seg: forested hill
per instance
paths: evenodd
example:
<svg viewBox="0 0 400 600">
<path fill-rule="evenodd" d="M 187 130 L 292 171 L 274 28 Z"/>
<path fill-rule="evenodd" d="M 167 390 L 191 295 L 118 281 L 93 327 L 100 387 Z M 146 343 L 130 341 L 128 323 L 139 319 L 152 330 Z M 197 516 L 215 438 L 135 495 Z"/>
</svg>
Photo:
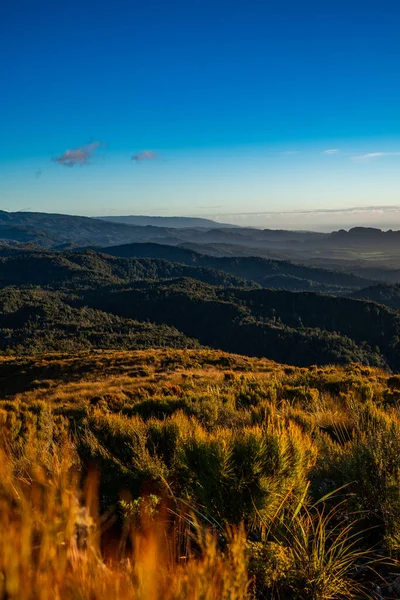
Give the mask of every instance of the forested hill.
<svg viewBox="0 0 400 600">
<path fill-rule="evenodd" d="M 397 310 L 400 310 L 400 284 L 381 283 L 353 293 L 352 296 L 358 298 L 369 300 L 388 306 Z"/>
<path fill-rule="evenodd" d="M 52 248 L 60 248 L 64 243 L 68 246 L 95 244 L 101 245 L 116 244 L 121 244 L 133 241 L 145 241 L 149 239 L 156 240 L 160 238 L 176 238 L 177 244 L 180 239 L 177 228 L 150 226 L 137 226 L 124 223 L 104 221 L 100 219 L 72 215 L 31 212 L 8 212 L 0 210 L 0 239 L 15 243 L 27 242 L 36 243 L 42 246 Z M 189 236 L 191 230 L 187 230 Z"/>
<path fill-rule="evenodd" d="M 96 284 L 113 284 L 146 279 L 157 280 L 179 277 L 189 277 L 213 285 L 225 287 L 262 287 L 295 291 L 318 291 L 340 295 L 349 295 L 364 288 L 369 288 L 374 282 L 353 275 L 299 265 L 286 261 L 278 261 L 253 257 L 215 258 L 177 247 L 154 244 L 139 244 L 115 247 L 115 254 L 110 254 L 107 247 L 97 251 L 86 249 L 75 251 L 56 251 L 33 246 L 0 247 L 0 285 L 22 285 L 69 286 L 73 284 L 79 287 Z"/>
<path fill-rule="evenodd" d="M 198 253 L 192 250 L 179 247 L 153 243 L 134 243 L 118 246 L 94 248 L 96 251 L 119 257 L 154 258 L 162 259 L 194 266 L 208 267 L 229 273 L 238 277 L 258 282 L 264 287 L 273 287 L 298 290 L 316 287 L 323 291 L 339 287 L 348 288 L 362 288 L 371 285 L 372 281 L 355 275 L 318 268 L 305 266 L 284 260 L 275 260 L 257 257 L 215 257 Z"/>
<path fill-rule="evenodd" d="M 118 258 L 89 251 L 81 252 L 59 252 L 37 248 L 28 249 L 0 247 L 0 286 L 13 285 L 37 285 L 71 289 L 99 285 L 116 284 L 145 279 L 154 280 L 166 279 L 176 277 L 191 277 L 210 284 L 220 286 L 253 287 L 257 284 L 216 269 L 205 266 L 191 266 L 170 262 L 162 259 L 130 258 Z"/>
<path fill-rule="evenodd" d="M 252 356 L 263 356 L 279 361 L 297 365 L 341 363 L 356 361 L 377 365 L 386 365 L 393 369 L 400 369 L 399 339 L 400 331 L 400 315 L 396 312 L 374 303 L 310 293 L 296 293 L 283 291 L 261 290 L 219 289 L 193 280 L 182 279 L 156 283 L 139 282 L 129 289 L 107 290 L 85 293 L 82 298 L 86 305 L 127 318 L 163 323 L 173 326 L 185 334 L 209 346 Z"/>
<path fill-rule="evenodd" d="M 193 253 L 191 263 L 173 262 L 158 258 L 117 257 L 89 250 L 82 252 L 58 252 L 39 248 L 0 248 L 0 351 L 8 353 L 42 352 L 62 348 L 67 351 L 98 348 L 195 347 L 202 345 L 252 356 L 258 356 L 296 365 L 360 362 L 400 370 L 399 340 L 400 336 L 400 313 L 375 303 L 344 296 L 358 289 L 336 286 L 337 296 L 308 292 L 267 289 L 249 279 L 255 276 L 260 281 L 275 280 L 299 281 L 290 271 L 304 274 L 312 271 L 322 278 L 329 273 L 319 269 L 309 269 L 281 261 L 230 259 L 206 262 L 207 257 Z M 226 264 L 231 269 L 230 273 L 212 266 Z M 247 279 L 239 277 L 234 271 L 245 275 Z M 287 268 L 288 274 L 278 270 Z"/>
</svg>

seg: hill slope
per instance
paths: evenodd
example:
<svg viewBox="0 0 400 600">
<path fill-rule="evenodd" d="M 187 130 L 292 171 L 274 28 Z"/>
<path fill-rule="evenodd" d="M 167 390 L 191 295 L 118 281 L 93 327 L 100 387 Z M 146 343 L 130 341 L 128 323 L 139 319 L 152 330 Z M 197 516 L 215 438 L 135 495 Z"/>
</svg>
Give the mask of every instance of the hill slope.
<svg viewBox="0 0 400 600">
<path fill-rule="evenodd" d="M 400 232 L 359 227 L 346 231 L 342 230 L 329 233 L 245 228 L 210 222 L 194 221 L 177 218 L 153 217 L 146 226 L 146 218 L 139 217 L 141 225 L 99 218 L 92 218 L 69 215 L 27 212 L 15 213 L 0 211 L 0 245 L 36 244 L 43 247 L 61 250 L 79 247 L 105 247 L 135 243 L 154 243 L 198 249 L 205 255 L 222 256 L 264 257 L 301 263 L 324 269 L 331 269 L 348 274 L 352 273 L 369 280 L 359 287 L 366 287 L 376 281 L 386 281 L 397 284 L 400 280 Z M 306 277 L 295 273 L 284 273 L 305 280 L 302 288 L 299 281 L 293 282 L 293 289 L 311 289 Z M 317 282 L 319 291 L 329 292 L 330 283 L 322 280 Z M 234 272 L 238 276 L 244 276 Z"/>
<path fill-rule="evenodd" d="M 369 287 L 352 293 L 352 297 L 373 301 L 390 307 L 397 310 L 400 310 L 400 284 L 395 284 L 384 283 Z"/>
<path fill-rule="evenodd" d="M 190 249 L 159 244 L 148 243 L 138 244 L 132 244 L 110 247 L 96 248 L 97 251 L 120 257 L 132 257 L 163 258 L 171 261 L 194 266 L 205 266 L 229 273 L 241 278 L 256 281 L 264 287 L 282 287 L 286 289 L 302 289 L 306 290 L 313 286 L 319 291 L 340 291 L 336 288 L 356 288 L 365 287 L 373 282 L 354 275 L 299 265 L 289 261 L 281 260 L 275 260 L 257 257 L 215 257 L 198 253 Z M 285 277 L 289 279 L 277 280 L 276 277 Z M 289 278 L 296 278 L 293 283 Z"/>
<path fill-rule="evenodd" d="M 129 350 L 147 348 L 196 348 L 200 346 L 199 342 L 186 336 L 175 328 L 164 324 L 158 325 L 118 316 L 85 306 L 77 302 L 78 297 L 71 294 L 60 293 L 36 288 L 20 290 L 15 288 L 5 288 L 0 290 L 0 353 L 25 355 L 41 354 L 45 352 L 63 351 L 72 353 L 80 350 L 107 349 Z"/>
<path fill-rule="evenodd" d="M 73 351 L 83 348 L 133 348 L 155 346 L 193 347 L 203 345 L 253 356 L 261 356 L 296 365 L 359 362 L 400 370 L 399 340 L 400 336 L 400 314 L 377 304 L 345 297 L 281 290 L 261 289 L 260 285 L 204 264 L 216 265 L 247 276 L 253 275 L 263 282 L 271 279 L 274 285 L 286 285 L 294 289 L 304 289 L 304 280 L 294 275 L 312 274 L 317 279 L 337 277 L 336 282 L 359 283 L 359 279 L 291 264 L 287 262 L 256 259 L 214 259 L 176 248 L 168 255 L 173 258 L 184 253 L 189 264 L 171 262 L 157 258 L 125 258 L 93 252 L 59 252 L 41 249 L 2 247 L 0 251 L 0 287 L 2 302 L 0 310 L 1 350 L 7 352 L 43 351 L 60 347 Z M 158 245 L 150 245 L 150 252 L 160 252 Z M 336 291 L 342 294 L 345 289 L 338 287 Z"/>
<path fill-rule="evenodd" d="M 58 252 L 40 249 L 7 248 L 0 248 L 0 285 L 2 304 L 0 311 L 1 351 L 9 352 L 45 351 L 59 346 L 72 351 L 83 348 L 133 348 L 155 346 L 193 347 L 200 344 L 253 356 L 264 356 L 278 361 L 299 365 L 357 362 L 400 369 L 399 341 L 400 335 L 400 314 L 371 302 L 311 293 L 260 289 L 259 285 L 223 271 L 202 265 L 208 258 L 189 251 L 188 264 L 174 263 L 156 258 L 122 258 L 94 252 Z M 264 281 L 266 269 L 275 283 L 303 287 L 302 281 L 283 271 L 303 273 L 314 270 L 284 262 L 240 259 L 215 259 L 211 264 L 223 266 L 239 273 L 250 275 L 248 265 L 252 266 L 252 274 Z M 316 269 L 316 278 L 329 277 L 325 271 Z"/>
<path fill-rule="evenodd" d="M 301 369 L 209 350 L 186 351 L 152 350 L 144 352 L 81 352 L 75 355 L 49 354 L 38 357 L 0 358 L 0 415 L 2 424 L 1 495 L 3 539 L 0 545 L 0 560 L 7 585 L 15 598 L 48 598 L 47 590 L 57 590 L 58 598 L 104 598 L 185 600 L 199 598 L 242 600 L 279 597 L 287 599 L 376 597 L 377 582 L 388 590 L 387 598 L 396 598 L 397 569 L 393 571 L 393 536 L 398 534 L 400 523 L 398 507 L 400 422 L 398 410 L 400 379 L 378 370 L 352 365 L 345 368 Z"/>
<path fill-rule="evenodd" d="M 254 287 L 256 284 L 207 266 L 187 266 L 183 264 L 175 264 L 162 259 L 132 258 L 119 258 L 90 251 L 78 252 L 60 252 L 36 248 L 5 248 L 0 248 L 0 286 L 15 285 L 35 285 L 50 286 L 57 289 L 66 288 L 71 289 L 91 286 L 124 283 L 145 279 L 154 280 L 166 279 L 174 277 L 192 277 L 213 285 L 243 287 Z"/>
<path fill-rule="evenodd" d="M 130 215 L 128 216 L 114 216 L 96 217 L 99 219 L 110 222 L 130 224 L 130 225 L 147 226 L 149 225 L 161 227 L 184 228 L 203 228 L 207 229 L 218 228 L 235 228 L 238 226 L 217 222 L 210 219 L 195 217 L 177 217 L 155 216 L 146 216 Z"/>
<path fill-rule="evenodd" d="M 13 213 L 0 210 L 0 239 L 18 242 L 27 242 L 38 243 L 43 246 L 55 248 L 65 244 L 69 246 L 98 244 L 105 245 L 140 241 L 155 240 L 159 238 L 172 238 L 179 244 L 180 238 L 177 229 L 171 228 L 150 226 L 144 227 L 131 225 L 123 223 L 115 223 L 93 218 L 69 215 L 28 212 L 21 212 Z"/>
<path fill-rule="evenodd" d="M 192 280 L 181 279 L 156 283 L 140 282 L 129 288 L 84 293 L 82 297 L 85 304 L 123 317 L 168 324 L 212 347 L 253 356 L 264 356 L 278 361 L 298 365 L 337 363 L 357 361 L 378 365 L 386 364 L 395 370 L 400 368 L 399 340 L 400 328 L 400 315 L 387 308 L 373 303 L 309 293 L 263 290 L 220 289 Z"/>
</svg>

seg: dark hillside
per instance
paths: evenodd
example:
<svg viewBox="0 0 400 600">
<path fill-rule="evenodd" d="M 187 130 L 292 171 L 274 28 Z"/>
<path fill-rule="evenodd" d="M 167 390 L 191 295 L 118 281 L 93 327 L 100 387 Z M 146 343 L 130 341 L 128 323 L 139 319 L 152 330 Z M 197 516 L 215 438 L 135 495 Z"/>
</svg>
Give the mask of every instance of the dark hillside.
<svg viewBox="0 0 400 600">
<path fill-rule="evenodd" d="M 0 314 L 0 326 L 3 337 L 0 349 L 5 353 L 19 348 L 25 353 L 30 346 L 36 352 L 62 347 L 71 350 L 85 348 L 135 348 L 139 347 L 199 344 L 252 356 L 266 357 L 295 365 L 359 362 L 400 370 L 399 344 L 400 332 L 400 314 L 376 303 L 344 297 L 349 288 L 336 288 L 337 296 L 308 292 L 260 288 L 260 284 L 239 277 L 236 273 L 261 278 L 265 286 L 276 287 L 286 286 L 292 290 L 319 290 L 319 283 L 293 275 L 313 274 L 316 279 L 335 277 L 337 282 L 357 282 L 358 278 L 300 266 L 289 262 L 247 258 L 211 259 L 190 251 L 174 248 L 167 254 L 171 259 L 186 253 L 187 264 L 157 258 L 121 257 L 87 250 L 78 252 L 68 251 L 61 252 L 28 247 L 1 247 L 0 252 L 0 287 L 3 305 Z M 149 245 L 150 251 L 154 253 L 166 247 Z M 216 265 L 230 270 L 214 269 Z"/>
<path fill-rule="evenodd" d="M 192 280 L 171 280 L 170 282 L 150 283 L 138 283 L 130 289 L 84 294 L 84 301 L 87 305 L 125 317 L 172 325 L 189 336 L 197 338 L 201 343 L 220 349 L 256 356 L 264 356 L 281 362 L 285 357 L 287 362 L 298 365 L 341 363 L 357 360 L 370 364 L 383 365 L 386 361 L 394 370 L 400 368 L 398 341 L 400 330 L 400 316 L 384 307 L 371 303 L 348 299 L 340 299 L 322 295 L 265 290 L 220 290 Z"/>
<path fill-rule="evenodd" d="M 89 251 L 79 253 L 73 252 L 62 252 L 13 248 L 0 249 L 0 286 L 15 285 L 37 285 L 54 287 L 58 289 L 73 286 L 80 288 L 89 286 L 122 283 L 145 279 L 161 280 L 176 277 L 192 277 L 209 284 L 219 286 L 254 287 L 256 284 L 226 273 L 206 266 L 188 266 L 181 264 L 176 264 L 160 259 L 152 259 L 118 258 Z"/>
<path fill-rule="evenodd" d="M 97 248 L 97 251 L 117 256 L 159 258 L 194 266 L 205 266 L 224 271 L 241 278 L 256 281 L 264 287 L 270 287 L 277 282 L 273 279 L 277 276 L 286 276 L 304 280 L 303 285 L 307 290 L 310 281 L 323 286 L 354 288 L 366 287 L 371 281 L 355 275 L 300 265 L 284 260 L 275 260 L 258 257 L 215 257 L 198 253 L 194 251 L 180 247 L 149 243 L 143 244 L 131 244 L 113 247 Z"/>
<path fill-rule="evenodd" d="M 356 292 L 353 292 L 352 297 L 370 300 L 390 307 L 397 310 L 400 310 L 400 284 L 381 283 L 361 290 Z"/>
<path fill-rule="evenodd" d="M 57 351 L 74 352 L 81 350 L 106 349 L 129 350 L 147 348 L 195 348 L 201 346 L 196 340 L 190 339 L 172 327 L 127 319 L 85 306 L 70 306 L 76 303 L 76 297 L 71 294 L 46 291 L 39 288 L 22 290 L 15 288 L 5 288 L 0 291 L 0 353 L 11 354 L 38 354 Z"/>
</svg>

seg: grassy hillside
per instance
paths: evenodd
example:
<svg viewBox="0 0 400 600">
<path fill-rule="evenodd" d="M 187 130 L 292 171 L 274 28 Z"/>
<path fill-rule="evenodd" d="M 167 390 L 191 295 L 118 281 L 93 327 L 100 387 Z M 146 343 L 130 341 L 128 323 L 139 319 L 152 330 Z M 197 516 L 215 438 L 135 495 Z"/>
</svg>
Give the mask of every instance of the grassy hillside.
<svg viewBox="0 0 400 600">
<path fill-rule="evenodd" d="M 4 597 L 35 599 L 60 598 L 121 598 L 125 600 L 257 599 L 317 600 L 368 597 L 396 598 L 400 534 L 400 422 L 398 414 L 400 379 L 383 371 L 354 364 L 346 367 L 295 368 L 268 361 L 208 350 L 153 350 L 132 352 L 82 352 L 73 356 L 56 353 L 35 357 L 0 358 L 0 416 L 2 423 L 0 462 L 0 517 L 8 535 L 0 540 L 0 565 Z"/>
</svg>

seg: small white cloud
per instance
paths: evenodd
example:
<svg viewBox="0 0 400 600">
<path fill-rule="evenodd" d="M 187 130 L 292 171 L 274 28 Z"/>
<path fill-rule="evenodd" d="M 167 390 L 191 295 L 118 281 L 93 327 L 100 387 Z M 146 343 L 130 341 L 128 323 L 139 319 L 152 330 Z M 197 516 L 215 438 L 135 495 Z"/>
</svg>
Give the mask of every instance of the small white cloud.
<svg viewBox="0 0 400 600">
<path fill-rule="evenodd" d="M 70 150 L 66 150 L 62 155 L 53 158 L 52 160 L 64 166 L 71 167 L 78 165 L 86 165 L 90 163 L 90 159 L 96 150 L 103 145 L 101 142 L 96 141 L 89 144 L 83 145 Z"/>
<path fill-rule="evenodd" d="M 334 155 L 339 153 L 342 151 L 339 149 L 327 149 L 322 152 L 322 154 L 329 155 Z"/>
<path fill-rule="evenodd" d="M 150 160 L 157 158 L 157 154 L 153 151 L 149 150 L 145 150 L 131 157 L 136 162 L 140 162 Z"/>
<path fill-rule="evenodd" d="M 295 155 L 299 153 L 298 151 L 294 150 L 290 151 L 284 151 L 279 154 L 283 155 Z"/>
<path fill-rule="evenodd" d="M 365 154 L 352 157 L 352 160 L 356 160 L 363 161 L 378 158 L 387 157 L 400 156 L 400 152 L 374 152 L 372 153 L 367 153 Z"/>
</svg>

